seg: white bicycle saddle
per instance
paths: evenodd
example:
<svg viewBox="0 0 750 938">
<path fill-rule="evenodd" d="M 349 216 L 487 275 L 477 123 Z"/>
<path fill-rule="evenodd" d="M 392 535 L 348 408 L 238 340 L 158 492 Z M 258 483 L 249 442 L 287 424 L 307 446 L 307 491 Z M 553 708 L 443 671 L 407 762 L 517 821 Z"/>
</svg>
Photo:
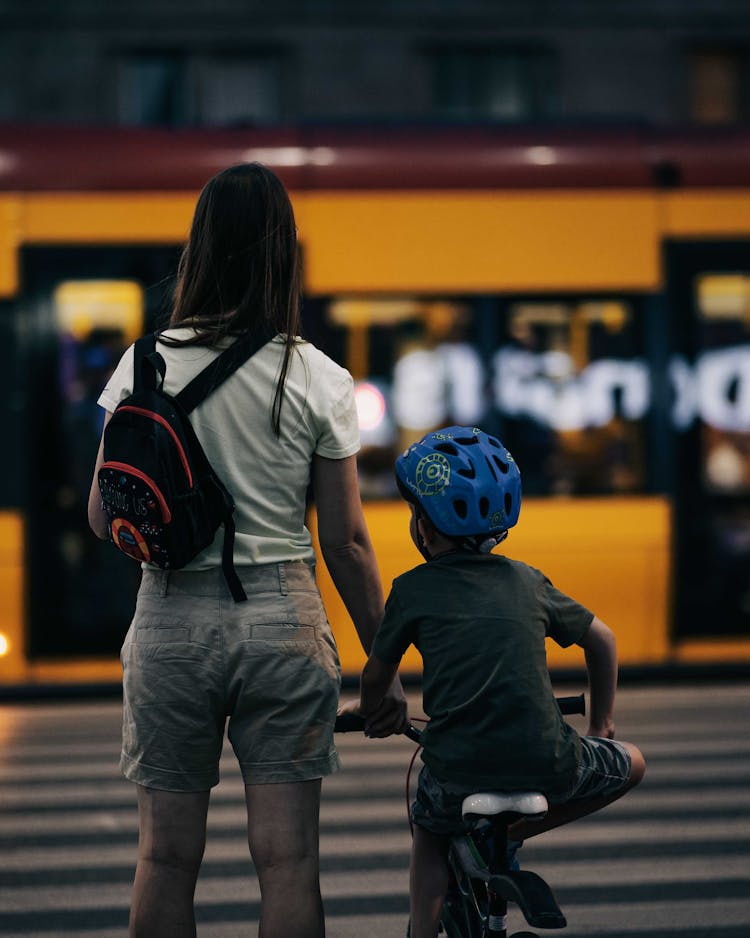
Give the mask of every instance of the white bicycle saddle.
<svg viewBox="0 0 750 938">
<path fill-rule="evenodd" d="M 513 813 L 531 817 L 542 817 L 547 813 L 548 807 L 547 798 L 540 792 L 481 792 L 466 797 L 462 803 L 462 814 L 464 818 L 473 817 L 489 817 L 504 813 Z"/>
</svg>

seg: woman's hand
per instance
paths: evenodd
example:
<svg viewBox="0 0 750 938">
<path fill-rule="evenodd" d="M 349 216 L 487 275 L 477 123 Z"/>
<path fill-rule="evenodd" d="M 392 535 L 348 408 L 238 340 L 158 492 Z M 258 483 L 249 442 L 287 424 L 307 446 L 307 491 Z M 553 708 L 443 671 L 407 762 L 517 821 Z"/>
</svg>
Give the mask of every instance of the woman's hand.
<svg viewBox="0 0 750 938">
<path fill-rule="evenodd" d="M 337 716 L 347 715 L 362 716 L 360 708 L 360 701 L 357 699 L 353 699 L 345 702 L 339 702 L 339 706 L 337 712 Z"/>
</svg>

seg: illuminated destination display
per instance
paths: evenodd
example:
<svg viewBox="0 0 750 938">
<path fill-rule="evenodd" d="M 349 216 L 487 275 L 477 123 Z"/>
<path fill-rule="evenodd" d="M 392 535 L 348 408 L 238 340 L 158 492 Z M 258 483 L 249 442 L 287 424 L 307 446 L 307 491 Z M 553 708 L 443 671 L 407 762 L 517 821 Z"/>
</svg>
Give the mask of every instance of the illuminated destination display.
<svg viewBox="0 0 750 938">
<path fill-rule="evenodd" d="M 631 422 L 645 418 L 653 404 L 650 365 L 642 359 L 599 359 L 576 371 L 571 356 L 563 351 L 533 352 L 509 346 L 500 348 L 493 357 L 489 376 L 476 349 L 470 345 L 447 343 L 431 349 L 420 349 L 407 353 L 394 365 L 391 403 L 396 423 L 407 430 L 439 425 L 451 418 L 464 425 L 479 421 L 490 405 L 506 416 L 532 419 L 559 432 L 605 426 L 618 416 Z M 677 429 L 687 429 L 697 418 L 721 431 L 750 432 L 750 344 L 705 352 L 692 363 L 675 354 L 668 365 L 672 396 L 671 413 Z"/>
</svg>

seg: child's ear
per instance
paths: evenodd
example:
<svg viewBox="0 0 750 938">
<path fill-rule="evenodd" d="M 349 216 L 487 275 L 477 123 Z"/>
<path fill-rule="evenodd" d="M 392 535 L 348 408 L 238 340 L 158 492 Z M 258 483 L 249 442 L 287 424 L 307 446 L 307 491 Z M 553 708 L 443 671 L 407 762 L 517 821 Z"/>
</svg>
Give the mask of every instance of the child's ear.
<svg viewBox="0 0 750 938">
<path fill-rule="evenodd" d="M 436 532 L 434 525 L 431 522 L 426 516 L 422 515 L 417 522 L 419 532 L 425 541 L 429 542 L 433 539 Z"/>
</svg>

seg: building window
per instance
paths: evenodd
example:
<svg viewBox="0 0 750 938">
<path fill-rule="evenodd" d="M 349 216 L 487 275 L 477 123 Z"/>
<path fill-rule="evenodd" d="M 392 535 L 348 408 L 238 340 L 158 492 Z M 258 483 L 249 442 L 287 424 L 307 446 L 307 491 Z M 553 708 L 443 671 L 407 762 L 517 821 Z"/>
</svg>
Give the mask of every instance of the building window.
<svg viewBox="0 0 750 938">
<path fill-rule="evenodd" d="M 187 85 L 187 63 L 183 54 L 150 52 L 126 56 L 120 62 L 118 78 L 118 114 L 121 123 L 129 125 L 150 126 L 177 126 L 189 122 L 191 116 Z"/>
<path fill-rule="evenodd" d="M 283 116 L 283 56 L 273 52 L 217 53 L 150 52 L 130 54 L 121 59 L 118 78 L 118 111 L 121 124 L 145 126 L 174 126 L 187 125 L 234 126 L 256 122 L 278 120 Z"/>
<path fill-rule="evenodd" d="M 461 47 L 442 47 L 431 51 L 433 79 L 433 105 L 438 116 L 461 119 L 525 120 L 552 117 L 559 113 L 555 55 L 549 50 L 533 47 L 502 48 L 465 46 Z"/>
<path fill-rule="evenodd" d="M 282 56 L 274 53 L 262 53 L 258 55 L 226 57 L 206 57 L 198 62 L 197 75 L 199 121 L 204 124 L 218 126 L 239 125 L 260 121 L 277 120 L 283 116 L 283 96 L 282 92 L 283 72 Z"/>
<path fill-rule="evenodd" d="M 733 48 L 694 49 L 689 58 L 689 88 L 690 94 L 689 109 L 691 119 L 699 123 L 714 124 L 725 124 L 739 122 L 748 115 L 748 98 L 750 94 L 750 57 L 745 50 Z"/>
</svg>

